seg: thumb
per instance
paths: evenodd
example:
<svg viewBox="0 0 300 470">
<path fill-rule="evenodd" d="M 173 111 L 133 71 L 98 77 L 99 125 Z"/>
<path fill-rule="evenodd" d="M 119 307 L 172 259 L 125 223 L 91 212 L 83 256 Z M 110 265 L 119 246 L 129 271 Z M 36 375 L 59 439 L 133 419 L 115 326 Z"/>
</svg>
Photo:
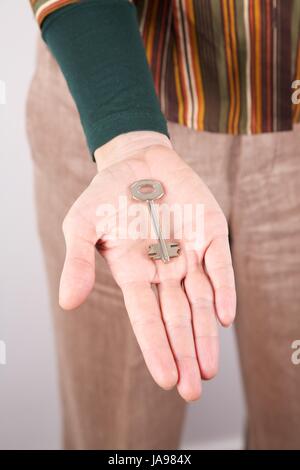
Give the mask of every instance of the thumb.
<svg viewBox="0 0 300 470">
<path fill-rule="evenodd" d="M 60 282 L 59 297 L 59 303 L 62 308 L 66 310 L 70 310 L 77 307 L 83 303 L 94 286 L 95 278 L 95 241 L 88 227 L 86 222 L 81 219 L 79 220 L 74 219 L 70 221 L 67 216 L 63 225 L 63 229 L 66 245 L 66 255 Z"/>
</svg>

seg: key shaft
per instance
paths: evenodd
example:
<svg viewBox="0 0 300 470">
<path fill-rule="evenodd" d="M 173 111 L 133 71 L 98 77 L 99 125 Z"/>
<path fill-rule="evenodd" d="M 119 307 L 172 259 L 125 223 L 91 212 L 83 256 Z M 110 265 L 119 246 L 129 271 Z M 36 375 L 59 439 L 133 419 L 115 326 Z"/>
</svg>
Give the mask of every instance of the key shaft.
<svg viewBox="0 0 300 470">
<path fill-rule="evenodd" d="M 154 230 L 159 242 L 161 250 L 162 257 L 162 261 L 166 263 L 170 261 L 170 258 L 167 245 L 165 240 L 163 237 L 160 225 L 159 220 L 158 214 L 153 200 L 147 200 L 147 204 L 151 219 L 153 224 Z"/>
</svg>

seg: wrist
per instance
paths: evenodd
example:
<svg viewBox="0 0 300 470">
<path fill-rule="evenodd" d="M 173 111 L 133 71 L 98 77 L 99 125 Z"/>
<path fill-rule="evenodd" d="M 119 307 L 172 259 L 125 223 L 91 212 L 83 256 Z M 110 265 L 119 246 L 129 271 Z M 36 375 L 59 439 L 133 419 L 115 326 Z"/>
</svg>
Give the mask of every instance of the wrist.
<svg viewBox="0 0 300 470">
<path fill-rule="evenodd" d="M 171 149 L 173 148 L 170 140 L 165 134 L 153 131 L 134 131 L 122 134 L 121 134 L 97 149 L 94 153 L 98 171 L 99 172 L 110 166 L 123 160 L 127 159 L 151 146 L 163 146 Z"/>
</svg>

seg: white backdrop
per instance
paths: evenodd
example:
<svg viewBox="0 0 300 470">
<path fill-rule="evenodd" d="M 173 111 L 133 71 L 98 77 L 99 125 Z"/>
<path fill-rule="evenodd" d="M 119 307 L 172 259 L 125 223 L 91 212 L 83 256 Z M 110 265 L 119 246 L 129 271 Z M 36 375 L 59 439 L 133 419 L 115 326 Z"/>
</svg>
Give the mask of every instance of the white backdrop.
<svg viewBox="0 0 300 470">
<path fill-rule="evenodd" d="M 41 250 L 37 236 L 32 191 L 32 169 L 25 131 L 24 110 L 27 88 L 34 69 L 35 41 L 38 31 L 33 19 L 28 0 L 0 0 L 0 79 L 6 84 L 6 104 L 0 104 L 1 226 L 0 236 L 1 262 L 0 281 L 1 285 L 0 306 L 0 340 L 6 343 L 7 365 L 0 365 L 0 449 L 54 449 L 60 446 L 59 400 L 57 388 L 54 345 Z M 244 409 L 233 330 L 222 331 L 221 338 L 221 372 L 215 380 L 204 385 L 203 397 L 200 402 L 188 406 L 188 413 L 183 435 L 182 448 L 237 448 L 241 446 L 244 426 Z"/>
</svg>

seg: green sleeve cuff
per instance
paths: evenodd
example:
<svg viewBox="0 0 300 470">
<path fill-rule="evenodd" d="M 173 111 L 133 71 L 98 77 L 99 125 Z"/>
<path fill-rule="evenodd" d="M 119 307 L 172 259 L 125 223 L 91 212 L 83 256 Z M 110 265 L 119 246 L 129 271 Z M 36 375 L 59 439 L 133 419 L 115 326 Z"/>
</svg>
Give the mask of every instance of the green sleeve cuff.
<svg viewBox="0 0 300 470">
<path fill-rule="evenodd" d="M 122 133 L 139 130 L 148 130 L 160 132 L 169 137 L 165 118 L 161 112 L 139 30 L 135 7 L 126 0 L 86 0 L 85 2 L 64 7 L 50 14 L 42 24 L 42 36 L 56 59 L 64 75 L 71 93 L 77 106 L 90 151 L 93 157 L 96 149 Z"/>
</svg>

